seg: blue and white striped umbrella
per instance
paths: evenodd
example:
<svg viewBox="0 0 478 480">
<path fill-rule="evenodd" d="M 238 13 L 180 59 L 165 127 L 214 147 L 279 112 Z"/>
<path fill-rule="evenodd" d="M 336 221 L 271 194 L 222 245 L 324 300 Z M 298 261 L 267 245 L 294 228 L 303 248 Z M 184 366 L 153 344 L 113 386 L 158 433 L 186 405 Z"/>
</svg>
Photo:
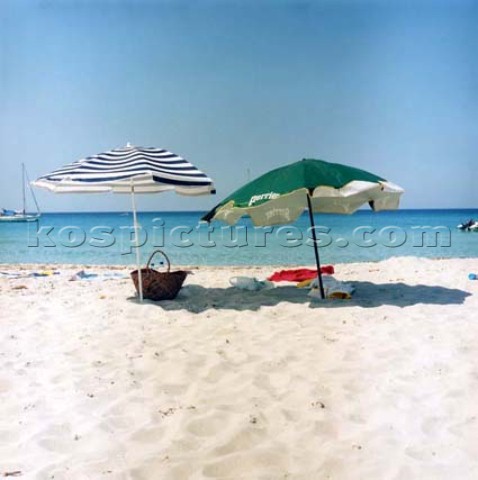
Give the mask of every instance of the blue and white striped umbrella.
<svg viewBox="0 0 478 480">
<path fill-rule="evenodd" d="M 115 149 L 74 162 L 39 178 L 33 182 L 34 186 L 45 188 L 57 193 L 94 193 L 112 191 L 116 193 L 131 193 L 133 185 L 135 193 L 153 193 L 173 190 L 182 195 L 201 195 L 215 193 L 213 182 L 208 176 L 182 157 L 163 149 L 138 147 L 128 145 L 126 147 Z"/>
<path fill-rule="evenodd" d="M 135 193 L 153 193 L 167 191 L 174 191 L 183 195 L 202 195 L 215 193 L 213 181 L 207 175 L 183 158 L 164 149 L 136 147 L 129 144 L 125 147 L 116 149 L 74 162 L 39 178 L 31 184 L 35 186 L 47 189 L 56 193 L 98 193 L 103 192 L 130 193 L 132 197 L 132 206 L 136 245 L 136 258 L 138 271 L 139 299 L 143 300 L 140 261 L 138 226 L 136 212 Z"/>
</svg>

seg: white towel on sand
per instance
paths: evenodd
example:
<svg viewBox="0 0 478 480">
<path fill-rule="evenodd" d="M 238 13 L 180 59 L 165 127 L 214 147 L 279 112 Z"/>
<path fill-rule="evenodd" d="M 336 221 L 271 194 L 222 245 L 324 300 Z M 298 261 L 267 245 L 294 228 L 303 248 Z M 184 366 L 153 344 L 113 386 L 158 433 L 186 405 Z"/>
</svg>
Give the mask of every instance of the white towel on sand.
<svg viewBox="0 0 478 480">
<path fill-rule="evenodd" d="M 352 284 L 336 280 L 333 276 L 326 276 L 322 278 L 324 288 L 325 298 L 333 298 L 350 299 L 355 290 L 355 288 Z M 320 299 L 321 297 L 320 289 L 318 287 L 318 279 L 314 279 L 310 284 L 311 290 L 308 295 L 314 298 Z"/>
</svg>

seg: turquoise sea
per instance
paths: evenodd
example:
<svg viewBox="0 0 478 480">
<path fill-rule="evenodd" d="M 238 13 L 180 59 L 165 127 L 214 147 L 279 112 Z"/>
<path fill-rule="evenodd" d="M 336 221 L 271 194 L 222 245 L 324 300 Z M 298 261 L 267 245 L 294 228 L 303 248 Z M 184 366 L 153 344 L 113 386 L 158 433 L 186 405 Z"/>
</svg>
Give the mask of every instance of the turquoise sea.
<svg viewBox="0 0 478 480">
<path fill-rule="evenodd" d="M 235 227 L 228 227 L 218 221 L 208 226 L 198 222 L 203 212 L 139 212 L 142 245 L 141 252 L 143 263 L 155 248 L 165 249 L 174 265 L 242 265 L 315 264 L 307 212 L 290 226 L 270 228 L 254 228 L 247 218 Z M 472 210 L 403 210 L 375 213 L 368 210 L 362 210 L 350 216 L 338 215 L 315 215 L 319 244 L 322 263 L 335 263 L 378 260 L 394 256 L 443 257 L 478 257 L 478 233 L 459 231 L 455 226 L 470 218 L 478 219 L 478 209 Z M 131 264 L 135 264 L 135 253 L 132 244 L 132 213 L 111 212 L 107 213 L 44 213 L 38 222 L 24 223 L 0 223 L 0 263 Z"/>
</svg>

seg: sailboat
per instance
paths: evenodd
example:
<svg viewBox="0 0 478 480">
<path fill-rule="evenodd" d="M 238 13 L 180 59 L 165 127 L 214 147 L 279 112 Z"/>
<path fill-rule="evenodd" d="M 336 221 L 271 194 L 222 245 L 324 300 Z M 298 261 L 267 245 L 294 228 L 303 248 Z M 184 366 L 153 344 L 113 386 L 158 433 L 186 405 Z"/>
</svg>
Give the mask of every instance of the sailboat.
<svg viewBox="0 0 478 480">
<path fill-rule="evenodd" d="M 0 207 L 0 223 L 7 222 L 27 222 L 37 220 L 41 215 L 38 203 L 34 193 L 31 187 L 27 172 L 24 164 L 22 164 L 22 177 L 23 199 L 23 210 L 7 210 Z M 27 213 L 26 190 L 27 185 L 34 201 L 36 207 L 37 213 Z"/>
</svg>

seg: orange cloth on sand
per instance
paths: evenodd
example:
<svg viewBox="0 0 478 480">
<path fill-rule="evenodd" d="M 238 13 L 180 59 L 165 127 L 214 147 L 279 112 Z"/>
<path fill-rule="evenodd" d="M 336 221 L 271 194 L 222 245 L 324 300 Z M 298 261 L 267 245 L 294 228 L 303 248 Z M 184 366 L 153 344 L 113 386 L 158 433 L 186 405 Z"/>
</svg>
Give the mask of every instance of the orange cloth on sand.
<svg viewBox="0 0 478 480">
<path fill-rule="evenodd" d="M 277 282 L 281 281 L 285 281 L 300 282 L 306 280 L 312 279 L 317 277 L 317 270 L 308 269 L 302 268 L 304 269 L 281 270 L 283 271 L 275 272 L 268 278 L 268 280 Z M 321 266 L 321 274 L 334 274 L 334 267 L 331 265 Z"/>
</svg>

